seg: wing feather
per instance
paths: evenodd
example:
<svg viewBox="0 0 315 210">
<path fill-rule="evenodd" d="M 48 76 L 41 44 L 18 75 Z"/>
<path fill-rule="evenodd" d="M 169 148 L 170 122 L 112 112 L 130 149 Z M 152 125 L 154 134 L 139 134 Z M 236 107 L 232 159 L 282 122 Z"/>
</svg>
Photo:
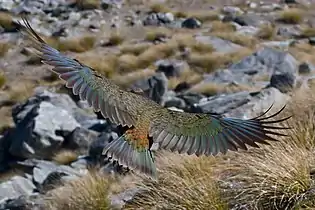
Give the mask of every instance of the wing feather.
<svg viewBox="0 0 315 210">
<path fill-rule="evenodd" d="M 26 34 L 27 36 L 32 42 L 34 48 L 39 51 L 38 55 L 42 60 L 43 63 L 53 66 L 51 70 L 57 74 L 59 78 L 65 81 L 66 88 L 72 88 L 73 94 L 78 95 L 81 100 L 87 100 L 88 104 L 96 111 L 101 111 L 102 115 L 117 124 L 126 125 L 130 127 L 136 124 L 140 114 L 142 113 L 144 107 L 148 107 L 154 102 L 138 94 L 125 91 L 108 79 L 99 75 L 91 68 L 74 59 L 69 58 L 57 50 L 45 43 L 33 29 L 25 18 L 23 18 L 24 26 L 22 27 L 22 33 Z"/>
<path fill-rule="evenodd" d="M 207 114 L 202 114 L 179 112 L 169 110 L 161 117 L 156 117 L 156 120 L 152 121 L 150 127 L 150 134 L 153 138 L 153 141 L 159 143 L 161 148 L 181 153 L 187 153 L 188 155 L 195 154 L 198 156 L 203 155 L 211 155 L 216 156 L 219 152 L 224 154 L 229 150 L 235 151 L 239 149 L 248 150 L 247 145 L 254 147 L 259 147 L 259 144 L 269 144 L 267 140 L 274 141 L 278 141 L 269 135 L 280 136 L 287 136 L 275 130 L 287 129 L 291 129 L 287 127 L 277 126 L 270 125 L 270 124 L 283 122 L 291 117 L 288 117 L 278 120 L 271 119 L 279 114 L 284 110 L 284 107 L 276 113 L 268 117 L 264 117 L 267 112 L 271 109 L 272 105 L 265 113 L 257 117 L 247 120 L 232 118 L 226 118 L 215 115 Z M 177 139 L 172 139 L 173 136 L 181 136 Z"/>
</svg>

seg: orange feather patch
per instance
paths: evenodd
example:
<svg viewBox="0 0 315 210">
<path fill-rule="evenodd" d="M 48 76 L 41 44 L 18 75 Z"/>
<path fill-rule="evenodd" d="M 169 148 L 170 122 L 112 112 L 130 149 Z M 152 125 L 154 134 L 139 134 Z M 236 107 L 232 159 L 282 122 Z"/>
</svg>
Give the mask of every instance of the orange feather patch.
<svg viewBox="0 0 315 210">
<path fill-rule="evenodd" d="M 133 128 L 126 131 L 126 140 L 132 145 L 136 148 L 138 149 L 142 149 L 147 148 L 149 147 L 148 130 L 146 129 Z"/>
</svg>

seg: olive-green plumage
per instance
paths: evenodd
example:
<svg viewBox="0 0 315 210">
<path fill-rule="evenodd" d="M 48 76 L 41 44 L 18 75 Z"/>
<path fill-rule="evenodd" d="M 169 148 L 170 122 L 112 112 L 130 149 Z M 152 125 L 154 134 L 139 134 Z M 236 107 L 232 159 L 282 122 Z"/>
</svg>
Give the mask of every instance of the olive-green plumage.
<svg viewBox="0 0 315 210">
<path fill-rule="evenodd" d="M 216 155 L 219 153 L 225 153 L 229 150 L 247 149 L 247 145 L 258 147 L 256 143 L 269 144 L 266 140 L 277 140 L 267 135 L 270 134 L 280 136 L 286 136 L 271 130 L 276 129 L 287 129 L 289 128 L 271 126 L 270 124 L 281 122 L 289 118 L 267 121 L 280 113 L 284 108 L 275 114 L 269 117 L 260 116 L 252 119 L 246 120 L 230 118 L 226 118 L 216 115 L 179 112 L 173 111 L 162 107 L 158 104 L 148 98 L 136 93 L 123 90 L 110 80 L 101 76 L 91 68 L 74 59 L 69 58 L 55 49 L 45 43 L 30 26 L 26 19 L 23 19 L 25 26 L 24 30 L 32 42 L 34 47 L 39 51 L 39 55 L 44 63 L 54 66 L 52 71 L 59 75 L 66 83 L 66 87 L 72 88 L 74 94 L 79 96 L 82 100 L 86 100 L 93 107 L 95 111 L 100 111 L 105 118 L 109 118 L 112 122 L 120 125 L 129 127 L 125 134 L 113 141 L 104 149 L 103 153 L 110 156 L 121 164 L 135 170 L 143 173 L 151 177 L 156 178 L 156 168 L 153 155 L 151 149 L 152 143 L 158 143 L 160 149 L 164 149 L 175 152 L 200 155 Z"/>
</svg>

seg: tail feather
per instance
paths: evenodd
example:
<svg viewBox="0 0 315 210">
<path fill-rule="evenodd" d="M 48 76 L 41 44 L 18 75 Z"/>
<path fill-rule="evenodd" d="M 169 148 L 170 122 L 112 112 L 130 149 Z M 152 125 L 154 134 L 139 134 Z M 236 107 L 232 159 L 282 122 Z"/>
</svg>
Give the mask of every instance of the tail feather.
<svg viewBox="0 0 315 210">
<path fill-rule="evenodd" d="M 114 140 L 103 150 L 103 154 L 113 158 L 111 159 L 118 161 L 118 163 L 129 168 L 130 169 L 144 174 L 156 180 L 157 178 L 156 166 L 154 162 L 154 158 L 153 155 L 149 149 L 150 148 L 146 148 L 138 149 L 136 148 L 125 139 L 126 135 L 127 134 L 125 134 L 120 137 Z"/>
</svg>

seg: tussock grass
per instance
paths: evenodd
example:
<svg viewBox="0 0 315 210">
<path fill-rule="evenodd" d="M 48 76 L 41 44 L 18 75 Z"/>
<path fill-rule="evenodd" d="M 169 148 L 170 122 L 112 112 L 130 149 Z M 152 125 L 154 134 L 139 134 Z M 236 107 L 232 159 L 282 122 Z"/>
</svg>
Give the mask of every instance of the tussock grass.
<svg viewBox="0 0 315 210">
<path fill-rule="evenodd" d="M 119 48 L 121 53 L 124 54 L 132 54 L 137 56 L 138 55 L 142 53 L 149 48 L 152 44 L 148 43 L 140 43 L 138 44 L 125 44 L 120 46 Z"/>
<path fill-rule="evenodd" d="M 235 25 L 234 27 L 231 23 L 226 22 L 222 22 L 222 21 L 217 20 L 212 22 L 211 23 L 211 32 L 231 32 L 236 31 Z"/>
<path fill-rule="evenodd" d="M 116 46 L 122 44 L 124 40 L 124 37 L 120 34 L 117 32 L 113 33 L 111 33 L 108 39 L 107 45 L 112 46 Z"/>
<path fill-rule="evenodd" d="M 247 206 L 251 209 L 282 209 L 296 207 L 305 199 L 304 197 L 308 191 L 314 187 L 314 180 L 311 179 L 310 174 L 312 168 L 315 162 L 312 152 L 292 142 L 289 142 L 277 144 L 247 153 L 239 153 L 236 158 L 231 158 L 229 162 L 226 162 L 226 169 L 220 173 L 225 174 L 229 173 L 228 177 L 222 177 L 221 181 L 227 186 L 233 183 L 238 183 L 237 186 L 225 189 L 228 198 L 235 199 L 235 204 L 242 204 Z"/>
<path fill-rule="evenodd" d="M 84 177 L 66 182 L 63 187 L 55 189 L 49 192 L 49 195 L 46 196 L 46 200 L 47 200 L 45 209 L 54 210 L 67 210 L 71 209 L 80 210 L 106 210 L 110 209 L 110 202 L 108 198 L 109 193 L 110 189 L 113 179 L 107 176 L 100 174 L 96 172 L 91 172 L 84 176 Z"/>
<path fill-rule="evenodd" d="M 171 12 L 171 9 L 166 6 L 165 4 L 155 3 L 156 4 L 152 4 L 148 7 L 150 7 L 150 11 L 156 13 L 164 13 Z"/>
<path fill-rule="evenodd" d="M 302 31 L 301 36 L 306 38 L 310 37 L 314 37 L 315 35 L 315 29 L 310 27 L 306 28 L 305 27 Z"/>
<path fill-rule="evenodd" d="M 78 56 L 77 58 L 78 60 L 86 65 L 87 65 L 94 69 L 99 73 L 106 77 L 110 78 L 116 73 L 118 65 L 118 58 L 116 55 L 112 54 L 107 55 L 91 54 L 93 55 Z"/>
<path fill-rule="evenodd" d="M 151 29 L 147 31 L 145 36 L 145 40 L 153 42 L 154 41 L 167 38 L 171 36 L 171 31 L 168 29 L 163 27 L 159 27 L 157 28 L 149 28 Z"/>
<path fill-rule="evenodd" d="M 191 54 L 187 60 L 188 63 L 192 69 L 199 69 L 200 72 L 206 72 L 208 73 L 218 69 L 218 68 L 222 68 L 227 66 L 232 63 L 237 61 L 246 56 L 252 53 L 252 51 L 248 49 L 244 49 L 244 50 L 232 53 L 222 53 L 218 52 L 208 53 L 191 53 Z"/>
<path fill-rule="evenodd" d="M 1 57 L 5 56 L 7 52 L 8 52 L 10 48 L 10 44 L 6 42 L 0 42 L 0 57 Z"/>
<path fill-rule="evenodd" d="M 166 58 L 169 57 L 175 53 L 177 45 L 174 43 L 169 42 L 167 43 L 162 43 L 157 45 L 153 45 L 138 56 L 138 67 L 141 68 L 145 68 L 149 66 L 154 62 L 160 59 Z"/>
<path fill-rule="evenodd" d="M 0 74 L 0 88 L 1 88 L 6 84 L 7 80 L 5 75 L 3 71 L 1 69 Z"/>
<path fill-rule="evenodd" d="M 76 38 L 72 38 L 64 40 L 58 40 L 57 42 L 57 46 L 56 48 L 61 51 L 68 51 L 80 53 L 83 52 L 90 50 L 93 48 L 97 37 L 88 35 L 86 36 L 84 36 Z"/>
<path fill-rule="evenodd" d="M 258 29 L 260 30 L 256 33 L 256 37 L 260 39 L 267 40 L 272 40 L 276 34 L 276 32 L 275 27 L 270 24 L 264 24 Z"/>
<path fill-rule="evenodd" d="M 165 151 L 159 158 L 159 183 L 150 180 L 146 180 L 139 186 L 145 191 L 137 195 L 130 203 L 125 206 L 125 209 L 222 209 L 226 209 L 226 203 L 221 198 L 219 189 L 215 182 L 213 182 L 213 171 L 212 167 L 214 163 L 214 158 L 200 158 L 184 156 L 179 157 L 177 154 L 167 154 Z"/>
<path fill-rule="evenodd" d="M 193 11 L 187 12 L 187 17 L 191 17 L 195 18 L 200 21 L 203 22 L 205 22 L 217 20 L 219 19 L 219 15 L 220 11 L 218 10 L 201 10 L 197 11 Z"/>
<path fill-rule="evenodd" d="M 34 89 L 36 85 L 34 82 L 28 81 L 19 81 L 19 83 L 17 82 L 12 86 L 10 86 L 8 91 L 9 97 L 9 101 L 13 102 L 11 103 L 21 102 L 25 100 L 30 97 L 33 93 L 33 89 Z"/>
<path fill-rule="evenodd" d="M 99 0 L 76 0 L 76 2 L 75 2 L 77 7 L 83 10 L 86 10 L 99 9 L 101 5 L 101 1 Z"/>
<path fill-rule="evenodd" d="M 71 163 L 76 160 L 77 160 L 78 156 L 78 155 L 75 151 L 69 150 L 62 150 L 58 152 L 52 157 L 52 159 L 53 161 L 59 164 L 66 165 Z"/>
<path fill-rule="evenodd" d="M 9 13 L 5 12 L 0 12 L 0 26 L 5 29 L 8 30 L 12 30 L 16 28 L 13 22 L 13 18 L 12 17 Z"/>
<path fill-rule="evenodd" d="M 288 24 L 297 24 L 301 23 L 304 19 L 304 16 L 305 12 L 303 10 L 295 8 L 291 8 L 293 9 L 288 9 L 280 12 L 279 16 L 278 21 Z"/>
<path fill-rule="evenodd" d="M 121 55 L 118 59 L 118 68 L 120 72 L 130 72 L 137 69 L 138 67 L 138 63 L 137 56 L 136 56 L 132 54 L 123 54 L 125 55 Z"/>
</svg>

